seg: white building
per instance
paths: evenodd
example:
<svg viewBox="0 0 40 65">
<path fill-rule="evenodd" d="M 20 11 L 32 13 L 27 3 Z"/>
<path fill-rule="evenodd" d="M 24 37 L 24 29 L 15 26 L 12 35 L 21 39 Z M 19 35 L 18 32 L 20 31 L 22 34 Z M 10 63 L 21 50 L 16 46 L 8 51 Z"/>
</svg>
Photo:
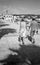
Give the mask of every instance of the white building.
<svg viewBox="0 0 40 65">
<path fill-rule="evenodd" d="M 5 15 L 4 20 L 6 23 L 13 23 L 13 16 L 11 15 Z"/>
</svg>

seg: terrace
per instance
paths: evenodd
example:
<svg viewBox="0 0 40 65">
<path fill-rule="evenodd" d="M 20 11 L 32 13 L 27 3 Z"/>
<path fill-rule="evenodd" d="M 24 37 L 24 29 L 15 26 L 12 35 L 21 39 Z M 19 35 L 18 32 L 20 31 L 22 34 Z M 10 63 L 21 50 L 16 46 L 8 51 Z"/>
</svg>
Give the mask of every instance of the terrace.
<svg viewBox="0 0 40 65">
<path fill-rule="evenodd" d="M 26 51 L 28 52 L 29 55 L 27 55 L 29 60 L 30 59 L 31 62 L 33 63 L 36 64 L 36 61 L 39 62 L 40 59 L 39 59 L 40 55 L 39 56 L 37 56 L 38 58 L 37 58 L 38 60 L 37 60 L 33 62 L 34 59 L 36 59 L 36 55 L 35 54 L 38 54 L 39 53 L 40 54 L 40 51 L 37 51 L 40 50 L 40 28 L 39 28 L 39 34 L 38 35 L 34 35 L 34 38 L 35 38 L 36 42 L 35 42 L 35 46 L 34 45 L 32 45 L 32 43 L 27 39 L 24 40 L 25 45 L 24 46 L 21 46 L 21 50 L 19 50 L 20 46 L 19 44 L 22 44 L 18 41 L 18 33 L 19 33 L 19 28 L 20 27 L 19 24 L 16 23 L 15 21 L 14 23 L 8 24 L 4 22 L 3 23 L 0 21 L 0 60 L 3 60 L 3 63 L 4 63 L 4 59 L 7 58 L 11 54 L 12 54 L 11 57 L 13 57 L 13 59 L 15 58 L 13 57 L 15 54 L 14 51 L 11 50 L 10 52 L 9 48 L 14 50 L 14 49 L 17 49 L 19 53 L 20 52 L 20 54 L 22 54 L 23 56 L 27 54 L 25 51 L 25 49 L 27 47 Z M 32 17 L 31 17 L 31 14 L 29 18 L 27 17 L 28 20 L 26 20 L 30 22 L 30 19 L 35 16 L 32 15 Z M 18 22 L 20 21 L 19 18 L 24 18 L 25 19 L 26 17 L 20 17 L 20 15 L 18 15 L 19 17 L 18 19 L 19 21 Z M 22 61 L 20 61 L 21 63 L 22 61 L 24 62 L 23 58 L 25 58 L 25 57 L 22 57 Z M 32 54 L 33 57 L 32 58 L 30 54 Z M 22 53 L 21 53 L 22 50 L 24 50 Z M 39 19 L 37 21 L 39 21 Z M 36 46 L 38 47 L 36 48 Z M 31 52 L 33 52 L 33 54 Z M 9 60 L 8 62 L 10 62 Z M 18 63 L 19 61 L 17 61 Z M 39 27 L 40 27 L 40 24 Z M 34 55 L 35 55 L 35 58 Z M 28 50 L 30 50 L 28 51 Z M 23 54 L 25 54 L 23 55 Z M 26 16 L 26 15 L 25 15 Z M 27 16 L 28 16 L 28 15 Z M 38 17 L 38 16 L 37 17 Z M 29 46 L 28 45 L 29 45 Z M 31 46 L 30 45 L 31 45 Z M 27 47 L 28 46 L 28 47 Z M 35 48 L 34 48 L 35 47 Z M 35 50 L 35 51 L 34 51 Z M 13 55 L 13 56 L 12 56 Z M 19 58 L 19 57 L 18 58 Z M 31 58 L 30 57 L 31 57 Z M 33 57 L 34 57 L 34 58 Z M 32 60 L 32 61 L 31 61 Z M 2 61 L 1 61 L 2 62 Z M 16 62 L 16 61 L 15 61 Z M 25 65 L 25 64 L 24 65 Z"/>
</svg>

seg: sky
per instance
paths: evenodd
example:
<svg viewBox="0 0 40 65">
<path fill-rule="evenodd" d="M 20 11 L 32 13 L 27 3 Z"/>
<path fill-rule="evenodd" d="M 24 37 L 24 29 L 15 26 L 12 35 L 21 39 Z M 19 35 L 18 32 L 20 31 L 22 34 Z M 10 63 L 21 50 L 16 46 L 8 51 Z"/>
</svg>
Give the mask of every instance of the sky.
<svg viewBox="0 0 40 65">
<path fill-rule="evenodd" d="M 8 10 L 9 13 L 18 14 L 40 14 L 40 0 L 0 0 L 0 13 L 5 12 L 5 10 Z"/>
</svg>

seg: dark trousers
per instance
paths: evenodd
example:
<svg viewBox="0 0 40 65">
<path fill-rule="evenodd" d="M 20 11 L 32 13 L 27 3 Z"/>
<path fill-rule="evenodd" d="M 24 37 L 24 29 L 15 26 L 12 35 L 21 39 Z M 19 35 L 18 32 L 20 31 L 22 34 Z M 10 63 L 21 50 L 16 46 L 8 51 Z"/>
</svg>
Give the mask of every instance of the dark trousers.
<svg viewBox="0 0 40 65">
<path fill-rule="evenodd" d="M 23 45 L 24 43 L 23 37 L 19 36 L 18 41 L 20 42 L 21 40 Z"/>
<path fill-rule="evenodd" d="M 30 36 L 28 36 L 28 40 L 34 44 L 35 42 L 35 40 Z"/>
</svg>

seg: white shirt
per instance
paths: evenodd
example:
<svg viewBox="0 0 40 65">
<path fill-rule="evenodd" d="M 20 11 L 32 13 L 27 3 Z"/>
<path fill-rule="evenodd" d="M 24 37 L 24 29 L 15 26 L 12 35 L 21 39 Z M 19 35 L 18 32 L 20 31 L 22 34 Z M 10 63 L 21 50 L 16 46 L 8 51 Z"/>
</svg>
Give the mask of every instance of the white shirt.
<svg viewBox="0 0 40 65">
<path fill-rule="evenodd" d="M 27 37 L 25 36 L 30 35 L 30 31 L 27 31 L 26 27 L 25 29 L 23 29 L 25 28 L 21 29 L 20 33 L 22 37 Z"/>
</svg>

